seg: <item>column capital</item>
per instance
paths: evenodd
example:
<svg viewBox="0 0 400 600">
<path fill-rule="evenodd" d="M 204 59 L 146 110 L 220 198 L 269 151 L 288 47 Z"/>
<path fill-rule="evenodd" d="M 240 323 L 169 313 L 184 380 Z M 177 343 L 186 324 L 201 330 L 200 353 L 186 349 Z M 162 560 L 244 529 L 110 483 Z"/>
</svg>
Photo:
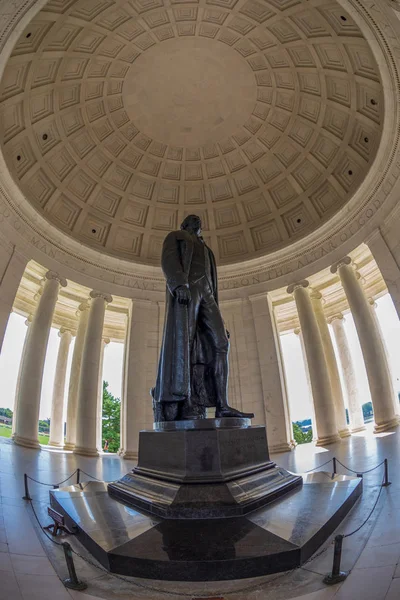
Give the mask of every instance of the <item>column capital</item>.
<svg viewBox="0 0 400 600">
<path fill-rule="evenodd" d="M 93 299 L 98 298 L 102 298 L 107 304 L 112 302 L 113 301 L 113 297 L 110 295 L 96 290 L 92 290 L 89 295 L 91 296 L 89 297 Z"/>
<path fill-rule="evenodd" d="M 79 313 L 89 309 L 90 307 L 89 301 L 87 300 L 86 300 L 80 304 L 79 305 L 76 312 L 76 316 L 79 316 Z"/>
<path fill-rule="evenodd" d="M 31 314 L 29 314 L 26 319 L 25 321 L 25 325 L 28 326 L 32 323 L 33 317 L 33 315 Z"/>
<path fill-rule="evenodd" d="M 324 303 L 325 303 L 325 301 L 321 293 L 317 290 L 310 288 L 310 295 L 311 299 L 320 300 Z"/>
<path fill-rule="evenodd" d="M 64 327 L 60 327 L 58 334 L 58 338 L 59 336 L 60 338 L 66 333 L 70 333 L 72 337 L 74 335 L 72 330 L 70 328 Z"/>
<path fill-rule="evenodd" d="M 350 266 L 352 263 L 352 259 L 348 256 L 346 256 L 341 259 L 333 264 L 330 269 L 331 273 L 335 274 L 338 270 L 340 267 L 345 265 Z"/>
<path fill-rule="evenodd" d="M 57 280 L 61 287 L 66 287 L 67 285 L 67 279 L 63 278 L 56 272 L 50 270 L 48 271 L 47 271 L 44 277 L 45 280 Z"/>
<path fill-rule="evenodd" d="M 295 291 L 296 289 L 301 288 L 306 288 L 310 285 L 308 280 L 301 280 L 303 281 L 296 282 L 289 285 L 286 290 L 288 294 L 292 295 Z"/>
<path fill-rule="evenodd" d="M 336 313 L 327 317 L 327 321 L 330 325 L 332 323 L 336 320 L 345 320 L 343 313 L 339 312 L 337 313 Z"/>
</svg>

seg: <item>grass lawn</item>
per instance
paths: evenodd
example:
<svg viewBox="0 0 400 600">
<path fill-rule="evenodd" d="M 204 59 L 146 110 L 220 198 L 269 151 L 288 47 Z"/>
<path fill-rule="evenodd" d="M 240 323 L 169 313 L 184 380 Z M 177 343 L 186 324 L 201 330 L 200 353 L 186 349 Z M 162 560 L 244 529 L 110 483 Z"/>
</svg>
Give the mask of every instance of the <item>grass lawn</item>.
<svg viewBox="0 0 400 600">
<path fill-rule="evenodd" d="M 0 427 L 0 436 L 3 437 L 10 438 L 12 434 L 12 427 L 7 425 L 1 424 Z M 47 445 L 49 440 L 49 436 L 45 435 L 39 434 L 38 439 L 40 444 Z"/>
<path fill-rule="evenodd" d="M 10 438 L 12 433 L 12 428 L 9 426 L 2 424 L 0 426 L 0 436 L 3 437 Z"/>
</svg>

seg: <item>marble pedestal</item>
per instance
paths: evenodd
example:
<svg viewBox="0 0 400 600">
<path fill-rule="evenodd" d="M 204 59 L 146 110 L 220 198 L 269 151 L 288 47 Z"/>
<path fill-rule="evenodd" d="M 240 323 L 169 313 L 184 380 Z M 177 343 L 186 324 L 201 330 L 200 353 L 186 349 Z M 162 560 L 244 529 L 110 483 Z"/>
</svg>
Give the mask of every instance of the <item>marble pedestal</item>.
<svg viewBox="0 0 400 600">
<path fill-rule="evenodd" d="M 138 466 L 118 481 L 107 486 L 110 496 L 128 505 L 165 519 L 205 519 L 241 516 L 269 503 L 302 484 L 302 478 L 279 467 L 269 458 L 265 426 L 251 426 L 249 419 L 222 418 L 160 423 L 156 423 L 154 431 L 140 431 Z"/>
</svg>

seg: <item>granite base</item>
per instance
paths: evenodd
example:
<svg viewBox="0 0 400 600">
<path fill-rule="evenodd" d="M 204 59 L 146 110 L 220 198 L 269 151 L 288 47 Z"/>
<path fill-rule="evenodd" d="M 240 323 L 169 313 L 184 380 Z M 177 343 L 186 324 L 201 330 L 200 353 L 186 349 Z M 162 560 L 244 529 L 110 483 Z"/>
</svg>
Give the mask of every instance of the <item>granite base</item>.
<svg viewBox="0 0 400 600">
<path fill-rule="evenodd" d="M 251 426 L 248 419 L 225 418 L 170 422 L 155 425 L 155 430 L 139 432 L 139 458 L 137 467 L 118 481 L 109 484 L 108 489 L 112 497 L 142 511 L 167 519 L 206 519 L 239 516 L 246 514 L 277 499 L 303 483 L 300 477 L 289 472 L 270 461 L 265 426 Z"/>
<path fill-rule="evenodd" d="M 227 519 L 183 520 L 160 519 L 155 516 L 144 514 L 113 499 L 108 493 L 106 483 L 88 482 L 50 491 L 50 502 L 53 508 L 65 516 L 66 523 L 71 529 L 76 526 L 77 538 L 105 568 L 114 573 L 138 577 L 179 581 L 212 581 L 255 577 L 292 569 L 304 563 L 334 531 L 362 493 L 362 479 L 322 472 L 303 476 L 303 486 L 296 488 L 275 502 L 244 516 Z"/>
</svg>

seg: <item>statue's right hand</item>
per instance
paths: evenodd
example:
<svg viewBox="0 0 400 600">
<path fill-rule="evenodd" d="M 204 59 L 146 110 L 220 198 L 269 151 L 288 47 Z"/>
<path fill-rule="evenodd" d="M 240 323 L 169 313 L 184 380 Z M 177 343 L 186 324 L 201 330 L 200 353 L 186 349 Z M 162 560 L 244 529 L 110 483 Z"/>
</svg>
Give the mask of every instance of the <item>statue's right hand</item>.
<svg viewBox="0 0 400 600">
<path fill-rule="evenodd" d="M 185 286 L 179 286 L 175 291 L 175 295 L 177 299 L 179 304 L 186 305 L 186 307 L 189 303 L 191 299 L 191 294 L 189 289 Z"/>
</svg>

